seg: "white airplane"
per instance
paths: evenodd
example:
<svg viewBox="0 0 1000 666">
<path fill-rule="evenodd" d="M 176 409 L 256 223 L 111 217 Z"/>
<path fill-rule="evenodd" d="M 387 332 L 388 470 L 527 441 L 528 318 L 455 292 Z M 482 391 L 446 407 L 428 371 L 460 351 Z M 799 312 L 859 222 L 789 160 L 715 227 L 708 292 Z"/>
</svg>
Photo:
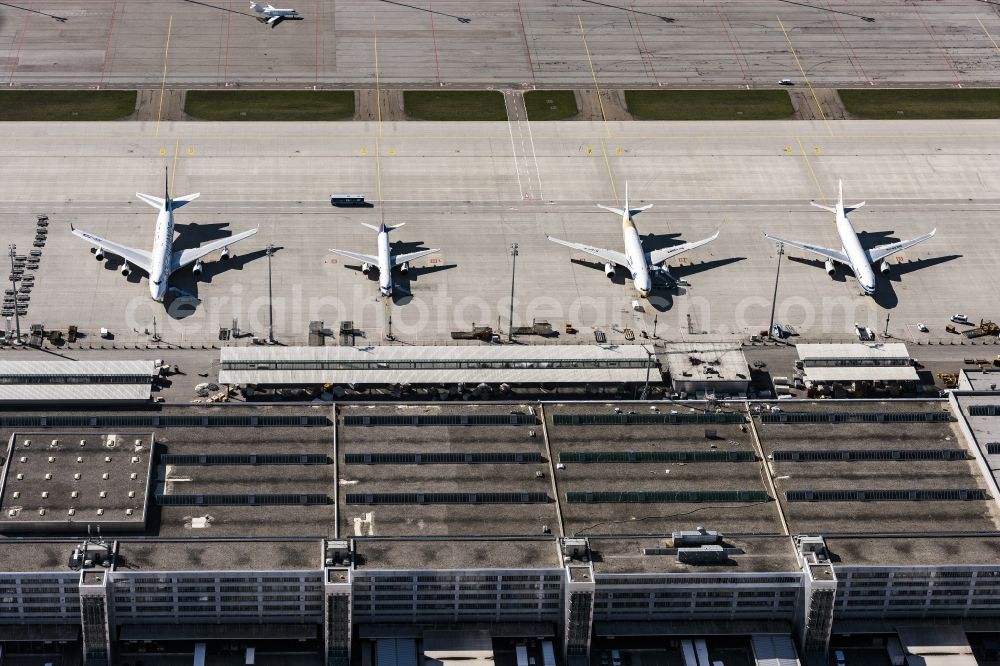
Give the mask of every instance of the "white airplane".
<svg viewBox="0 0 1000 666">
<path fill-rule="evenodd" d="M 811 205 L 835 214 L 837 230 L 843 247 L 839 250 L 828 249 L 819 246 L 780 238 L 765 234 L 767 238 L 780 243 L 808 251 L 824 257 L 826 272 L 832 276 L 836 270 L 835 263 L 843 264 L 852 270 L 865 295 L 873 295 L 875 290 L 875 276 L 871 265 L 881 260 L 880 273 L 887 274 L 891 268 L 886 258 L 898 252 L 914 246 L 934 236 L 936 229 L 925 235 L 909 240 L 882 245 L 866 250 L 862 247 L 857 234 L 847 218 L 847 214 L 863 206 L 863 202 L 845 207 L 843 203 L 843 194 L 842 181 L 839 181 L 838 201 L 835 207 L 828 207 L 812 201 Z"/>
<path fill-rule="evenodd" d="M 261 14 L 262 18 L 266 16 L 266 23 L 273 28 L 283 20 L 291 18 L 299 18 L 299 14 L 297 10 L 288 8 L 276 8 L 269 4 L 262 6 L 257 4 L 251 0 L 250 6 L 256 13 Z"/>
<path fill-rule="evenodd" d="M 402 222 L 394 226 L 387 226 L 383 223 L 378 227 L 366 223 L 362 225 L 378 232 L 378 255 L 374 256 L 331 248 L 330 252 L 361 262 L 361 272 L 367 276 L 373 268 L 378 271 L 380 292 L 385 296 L 391 296 L 394 288 L 391 272 L 393 268 L 399 267 L 401 273 L 406 274 L 410 268 L 409 263 L 415 260 L 439 251 L 439 249 L 430 249 L 394 256 L 391 252 L 388 233 L 406 224 Z"/>
<path fill-rule="evenodd" d="M 221 249 L 221 260 L 228 260 L 231 254 L 228 246 L 256 234 L 256 228 L 194 248 L 177 251 L 172 250 L 174 231 L 174 211 L 199 197 L 200 192 L 173 199 L 169 196 L 169 184 L 167 181 L 163 199 L 136 192 L 136 196 L 159 211 L 155 228 L 152 252 L 131 248 L 99 237 L 71 226 L 71 231 L 96 247 L 95 258 L 102 261 L 106 253 L 114 254 L 126 260 L 120 272 L 127 277 L 135 266 L 145 271 L 149 276 L 150 295 L 156 302 L 162 302 L 169 288 L 169 278 L 172 273 L 194 262 L 193 273 L 198 276 L 203 270 L 202 258 L 214 251 Z"/>
<path fill-rule="evenodd" d="M 595 256 L 606 262 L 604 268 L 606 275 L 610 278 L 614 277 L 617 266 L 623 266 L 629 269 L 635 287 L 641 297 L 647 297 L 652 288 L 652 273 L 660 273 L 676 284 L 683 284 L 683 281 L 676 278 L 670 273 L 669 267 L 660 265 L 671 258 L 706 244 L 716 239 L 720 235 L 718 231 L 711 237 L 698 241 L 682 244 L 647 252 L 643 248 L 639 234 L 632 218 L 635 214 L 651 208 L 652 204 L 637 208 L 628 208 L 628 185 L 626 181 L 625 204 L 624 208 L 620 209 L 598 204 L 598 207 L 621 216 L 625 250 L 624 254 L 614 251 L 566 241 L 546 235 L 548 240 Z"/>
</svg>

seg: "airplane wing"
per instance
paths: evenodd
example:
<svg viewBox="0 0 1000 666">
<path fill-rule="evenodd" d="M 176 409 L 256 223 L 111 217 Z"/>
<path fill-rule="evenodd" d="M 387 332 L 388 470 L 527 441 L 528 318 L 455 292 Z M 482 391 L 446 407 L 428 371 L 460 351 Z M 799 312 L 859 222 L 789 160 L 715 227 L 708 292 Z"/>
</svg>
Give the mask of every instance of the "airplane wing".
<svg viewBox="0 0 1000 666">
<path fill-rule="evenodd" d="M 846 265 L 850 265 L 850 259 L 841 251 L 833 250 L 816 245 L 783 239 L 765 234 L 765 238 L 793 247 L 805 250 Z"/>
<path fill-rule="evenodd" d="M 182 250 L 174 252 L 172 260 L 172 271 L 175 271 L 196 261 L 213 252 L 245 239 L 257 233 L 258 227 L 250 230 L 215 241 L 199 247 Z"/>
<path fill-rule="evenodd" d="M 82 238 L 96 247 L 102 250 L 116 255 L 122 258 L 131 264 L 149 273 L 151 269 L 151 256 L 149 252 L 128 247 L 96 236 L 84 231 L 74 228 L 71 223 L 71 230 L 73 234 Z"/>
<path fill-rule="evenodd" d="M 895 253 L 916 245 L 924 241 L 929 239 L 935 235 L 936 228 L 929 233 L 913 239 L 884 245 L 867 250 L 867 254 L 870 262 L 874 263 Z"/>
<path fill-rule="evenodd" d="M 719 236 L 718 230 L 713 236 L 698 241 L 686 243 L 653 251 L 647 254 L 649 264 L 655 266 L 671 258 L 711 242 Z"/>
<path fill-rule="evenodd" d="M 393 266 L 399 266 L 407 262 L 412 261 L 439 251 L 439 249 L 428 249 L 406 254 L 396 255 L 393 256 Z"/>
<path fill-rule="evenodd" d="M 356 261 L 369 264 L 374 266 L 378 266 L 378 257 L 331 248 L 329 251 Z"/>
<path fill-rule="evenodd" d="M 551 241 L 586 253 L 599 258 L 605 261 L 624 266 L 628 266 L 628 258 L 622 253 L 618 252 L 563 240 L 546 235 L 546 238 Z"/>
</svg>

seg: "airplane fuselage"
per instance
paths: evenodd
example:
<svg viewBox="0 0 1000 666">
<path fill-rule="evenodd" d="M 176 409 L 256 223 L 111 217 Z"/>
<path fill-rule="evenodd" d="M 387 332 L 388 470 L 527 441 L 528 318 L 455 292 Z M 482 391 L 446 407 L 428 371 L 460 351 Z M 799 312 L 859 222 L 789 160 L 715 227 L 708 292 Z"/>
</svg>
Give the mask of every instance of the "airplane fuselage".
<svg viewBox="0 0 1000 666">
<path fill-rule="evenodd" d="M 850 261 L 850 267 L 863 291 L 868 295 L 873 294 L 875 290 L 875 275 L 867 254 L 861 244 L 857 234 L 850 223 L 842 207 L 837 212 L 836 226 L 842 243 L 843 251 Z"/>
<path fill-rule="evenodd" d="M 169 286 L 169 277 L 171 273 L 172 254 L 173 254 L 172 246 L 174 234 L 174 219 L 169 200 L 158 214 L 154 236 L 154 242 L 151 254 L 151 269 L 149 275 L 149 286 L 151 297 L 158 302 L 163 302 Z"/>
<path fill-rule="evenodd" d="M 633 220 L 626 211 L 622 218 L 623 234 L 625 253 L 629 263 L 628 267 L 631 273 L 634 286 L 641 297 L 647 297 L 652 287 L 652 281 L 644 249 L 636 226 Z"/>
<path fill-rule="evenodd" d="M 392 274 L 391 272 L 392 262 L 388 232 L 384 231 L 379 231 L 377 240 L 378 250 L 379 287 L 381 293 L 386 296 L 391 296 L 393 287 Z"/>
</svg>

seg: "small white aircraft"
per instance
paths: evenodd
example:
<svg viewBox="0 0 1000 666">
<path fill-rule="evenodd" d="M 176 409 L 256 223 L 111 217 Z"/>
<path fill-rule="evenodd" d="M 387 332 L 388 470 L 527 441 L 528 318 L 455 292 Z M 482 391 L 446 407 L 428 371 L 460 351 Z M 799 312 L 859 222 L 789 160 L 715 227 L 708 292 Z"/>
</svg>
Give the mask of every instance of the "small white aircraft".
<svg viewBox="0 0 1000 666">
<path fill-rule="evenodd" d="M 257 4 L 251 0 L 250 7 L 257 13 L 261 15 L 261 20 L 266 19 L 266 23 L 273 28 L 279 23 L 284 20 L 292 18 L 300 18 L 298 11 L 294 9 L 286 8 L 276 8 L 269 4 L 262 6 Z"/>
<path fill-rule="evenodd" d="M 393 268 L 399 267 L 401 273 L 406 274 L 409 270 L 410 262 L 439 251 L 439 249 L 428 249 L 400 255 L 393 256 L 391 252 L 388 234 L 406 224 L 402 222 L 394 226 L 387 226 L 383 223 L 378 227 L 366 223 L 362 225 L 378 232 L 378 255 L 374 256 L 331 248 L 330 252 L 361 262 L 361 270 L 363 274 L 368 275 L 374 267 L 379 273 L 379 286 L 381 294 L 385 296 L 391 296 L 394 288 L 391 272 Z"/>
<path fill-rule="evenodd" d="M 652 273 L 662 274 L 675 285 L 684 283 L 672 275 L 668 267 L 661 264 L 671 258 L 706 244 L 716 239 L 720 235 L 718 231 L 711 237 L 698 241 L 682 244 L 647 252 L 643 248 L 640 236 L 632 218 L 636 214 L 652 207 L 652 204 L 637 208 L 630 208 L 628 202 L 628 185 L 626 181 L 625 204 L 624 208 L 620 209 L 598 204 L 598 207 L 621 216 L 625 253 L 566 241 L 546 235 L 547 240 L 593 255 L 605 262 L 604 268 L 606 275 L 610 278 L 614 277 L 617 266 L 623 266 L 629 269 L 635 287 L 641 297 L 647 297 L 652 288 Z"/>
<path fill-rule="evenodd" d="M 872 264 L 881 261 L 879 270 L 883 274 L 887 274 L 891 268 L 886 258 L 898 252 L 914 246 L 934 236 L 937 229 L 913 239 L 882 245 L 866 250 L 862 247 L 857 234 L 847 218 L 847 214 L 863 206 L 865 202 L 844 207 L 842 181 L 839 181 L 838 200 L 835 207 L 828 207 L 812 201 L 811 205 L 835 214 L 837 230 L 843 247 L 839 250 L 829 249 L 815 245 L 780 238 L 765 234 L 765 237 L 780 243 L 811 252 L 825 258 L 825 271 L 832 277 L 836 271 L 835 262 L 844 265 L 851 269 L 865 295 L 873 295 L 875 290 L 875 275 L 872 269 Z"/>
<path fill-rule="evenodd" d="M 174 231 L 174 211 L 199 197 L 200 192 L 173 199 L 169 196 L 169 182 L 165 182 L 165 195 L 163 199 L 136 192 L 137 197 L 159 211 L 155 228 L 152 252 L 131 248 L 99 237 L 71 226 L 71 231 L 96 247 L 95 258 L 100 262 L 107 252 L 126 260 L 120 272 L 127 277 L 135 266 L 145 271 L 149 276 L 150 295 L 156 302 L 162 302 L 169 288 L 169 278 L 172 273 L 193 263 L 193 275 L 199 275 L 203 269 L 202 258 L 221 248 L 221 260 L 227 260 L 232 256 L 228 246 L 256 234 L 256 228 L 194 248 L 177 251 L 172 250 Z"/>
</svg>

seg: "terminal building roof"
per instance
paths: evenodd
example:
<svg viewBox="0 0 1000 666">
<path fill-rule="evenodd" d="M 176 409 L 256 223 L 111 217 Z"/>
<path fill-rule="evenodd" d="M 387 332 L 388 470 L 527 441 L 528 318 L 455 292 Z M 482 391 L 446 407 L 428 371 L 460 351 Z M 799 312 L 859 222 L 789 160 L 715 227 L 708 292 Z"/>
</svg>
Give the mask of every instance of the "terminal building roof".
<svg viewBox="0 0 1000 666">
<path fill-rule="evenodd" d="M 71 361 L 65 360 L 43 361 L 22 361 L 0 360 L 0 404 L 39 404 L 50 403 L 71 404 L 108 402 L 113 403 L 147 401 L 151 398 L 152 383 L 158 372 L 155 362 L 139 360 L 125 361 L 110 360 L 94 361 Z"/>
<path fill-rule="evenodd" d="M 137 570 L 200 569 L 311 569 L 320 565 L 322 539 L 356 539 L 359 569 L 559 568 L 561 559 L 555 538 L 589 538 L 596 574 L 697 573 L 717 565 L 682 563 L 670 549 L 670 534 L 700 526 L 722 533 L 729 557 L 724 570 L 751 573 L 795 571 L 793 534 L 825 535 L 842 563 L 879 561 L 905 565 L 902 549 L 914 552 L 913 563 L 963 562 L 963 547 L 956 551 L 946 535 L 999 534 L 995 488 L 982 470 L 989 453 L 970 443 L 948 401 L 788 401 L 745 410 L 745 403 L 685 402 L 441 403 L 411 404 L 164 406 L 154 411 L 82 413 L 18 413 L 17 419 L 33 419 L 30 430 L 0 420 L 0 435 L 15 444 L 31 438 L 30 451 L 57 438 L 77 447 L 80 438 L 95 446 L 130 423 L 147 425 L 142 443 L 156 443 L 149 475 L 149 518 L 142 532 L 102 527 L 102 536 L 120 540 L 119 554 Z M 79 531 L 45 531 L 24 525 L 0 538 L 0 568 L 61 569 L 71 549 L 38 546 L 38 560 L 17 555 L 33 537 L 73 539 Z M 40 450 L 23 463 L 15 452 L 2 461 L 8 482 L 0 495 L 7 516 L 11 478 L 20 472 L 33 480 L 30 493 L 51 482 L 50 503 L 74 483 L 75 456 L 66 466 L 67 479 L 41 480 L 53 465 Z M 967 559 L 972 565 L 992 556 L 984 540 Z M 961 412 L 993 410 L 992 404 L 960 404 Z M 985 422 L 975 432 L 988 433 L 993 416 L 969 416 Z M 265 544 L 248 552 L 232 538 Z M 60 424 L 68 418 L 81 425 L 69 430 Z M 51 514 L 69 510 L 52 504 Z"/>
<path fill-rule="evenodd" d="M 491 383 L 638 383 L 647 380 L 647 371 L 652 371 L 651 380 L 660 381 L 655 359 L 642 345 L 607 345 L 502 345 L 323 347 L 225 347 L 221 349 L 220 383 L 229 384 L 279 385 L 284 384 L 350 384 L 361 385 Z"/>
</svg>

